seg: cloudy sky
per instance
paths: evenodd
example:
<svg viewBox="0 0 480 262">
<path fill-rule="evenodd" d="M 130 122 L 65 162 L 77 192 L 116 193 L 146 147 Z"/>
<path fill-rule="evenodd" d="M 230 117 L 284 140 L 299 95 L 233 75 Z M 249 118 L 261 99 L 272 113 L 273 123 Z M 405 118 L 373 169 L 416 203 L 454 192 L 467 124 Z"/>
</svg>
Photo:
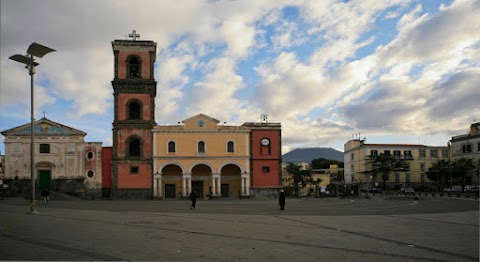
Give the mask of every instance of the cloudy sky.
<svg viewBox="0 0 480 262">
<path fill-rule="evenodd" d="M 40 119 L 44 110 L 48 119 L 89 133 L 84 140 L 112 146 L 113 99 L 111 82 L 114 74 L 111 41 L 124 38 L 135 29 L 143 40 L 152 40 L 158 43 L 155 76 L 157 82 L 156 121 L 159 125 L 174 124 L 202 112 L 230 125 L 260 121 L 260 114 L 267 114 L 270 122 L 281 122 L 283 154 L 295 148 L 314 147 L 332 147 L 343 151 L 343 144 L 355 134 L 366 137 L 368 143 L 407 143 L 445 146 L 452 136 L 466 133 L 471 123 L 480 121 L 480 1 L 476 0 L 441 1 L 434 0 L 282 1 L 277 0 L 205 1 L 154 0 L 150 1 L 102 0 L 1 0 L 1 43 L 0 131 L 30 122 L 30 78 L 23 66 L 7 58 L 15 53 L 24 54 L 31 42 L 36 42 L 58 50 L 40 59 L 35 78 L 35 118 Z M 0 136 L 0 151 L 4 152 L 4 138 Z"/>
</svg>

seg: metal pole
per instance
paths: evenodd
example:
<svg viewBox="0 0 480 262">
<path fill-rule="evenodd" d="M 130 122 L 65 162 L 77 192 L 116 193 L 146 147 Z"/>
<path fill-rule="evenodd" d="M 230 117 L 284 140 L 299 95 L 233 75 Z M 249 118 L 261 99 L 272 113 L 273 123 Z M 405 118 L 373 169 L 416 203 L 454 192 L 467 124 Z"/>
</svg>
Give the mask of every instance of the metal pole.
<svg viewBox="0 0 480 262">
<path fill-rule="evenodd" d="M 36 186 L 35 171 L 35 155 L 34 132 L 34 73 L 35 75 L 34 60 L 33 55 L 30 55 L 31 61 L 29 68 L 31 79 L 31 147 L 30 151 L 31 155 L 31 187 L 32 193 L 30 211 L 33 214 L 38 213 L 35 209 L 35 190 Z"/>
</svg>

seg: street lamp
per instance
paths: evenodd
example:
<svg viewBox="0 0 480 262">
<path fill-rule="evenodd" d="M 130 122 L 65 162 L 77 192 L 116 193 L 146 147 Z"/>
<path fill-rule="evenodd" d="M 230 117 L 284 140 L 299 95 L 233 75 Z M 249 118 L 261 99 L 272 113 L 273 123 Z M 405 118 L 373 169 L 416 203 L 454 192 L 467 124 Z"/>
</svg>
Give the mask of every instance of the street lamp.
<svg viewBox="0 0 480 262">
<path fill-rule="evenodd" d="M 34 214 L 38 213 L 35 209 L 35 172 L 34 149 L 35 149 L 34 144 L 34 81 L 35 67 L 39 65 L 39 63 L 35 62 L 34 56 L 41 58 L 48 53 L 55 51 L 55 50 L 50 48 L 34 42 L 29 47 L 27 51 L 27 55 L 23 55 L 17 54 L 9 57 L 9 59 L 25 64 L 28 70 L 31 77 L 31 147 L 30 151 L 31 157 L 31 174 L 32 192 L 32 196 L 30 208 L 30 214 Z"/>
</svg>

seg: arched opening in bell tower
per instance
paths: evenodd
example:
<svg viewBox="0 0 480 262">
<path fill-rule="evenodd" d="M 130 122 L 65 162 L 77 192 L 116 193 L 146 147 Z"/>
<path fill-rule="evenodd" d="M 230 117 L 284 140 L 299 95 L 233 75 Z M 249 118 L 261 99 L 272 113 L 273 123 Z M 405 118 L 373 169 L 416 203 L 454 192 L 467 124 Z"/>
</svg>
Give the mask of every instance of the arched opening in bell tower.
<svg viewBox="0 0 480 262">
<path fill-rule="evenodd" d="M 140 70 L 140 61 L 139 57 L 135 56 L 131 56 L 127 59 L 127 63 L 128 76 L 131 78 L 139 78 L 141 77 Z"/>
<path fill-rule="evenodd" d="M 133 136 L 135 137 L 130 137 L 127 141 L 127 155 L 130 157 L 140 157 L 142 153 L 142 142 L 140 138 Z"/>
<path fill-rule="evenodd" d="M 132 100 L 127 103 L 127 111 L 128 119 L 131 120 L 137 120 L 142 119 L 141 115 L 142 109 L 142 105 L 139 101 L 135 100 Z"/>
</svg>

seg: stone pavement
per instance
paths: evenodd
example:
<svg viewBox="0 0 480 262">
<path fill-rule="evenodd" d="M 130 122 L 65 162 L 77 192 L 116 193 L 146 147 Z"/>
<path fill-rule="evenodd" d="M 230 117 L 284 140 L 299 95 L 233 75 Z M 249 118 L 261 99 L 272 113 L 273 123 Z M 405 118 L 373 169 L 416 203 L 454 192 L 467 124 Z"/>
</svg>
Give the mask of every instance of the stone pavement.
<svg viewBox="0 0 480 262">
<path fill-rule="evenodd" d="M 374 197 L 370 199 L 359 198 L 287 199 L 286 211 L 279 211 L 276 200 L 217 200 L 197 202 L 197 210 L 189 210 L 189 201 L 67 201 L 53 200 L 47 205 L 37 202 L 38 215 L 25 214 L 29 209 L 29 201 L 21 199 L 6 199 L 0 201 L 0 260 L 74 261 L 97 260 L 172 261 L 403 261 L 479 261 L 479 201 L 472 199 L 424 198 L 416 199 L 405 197 Z"/>
</svg>

